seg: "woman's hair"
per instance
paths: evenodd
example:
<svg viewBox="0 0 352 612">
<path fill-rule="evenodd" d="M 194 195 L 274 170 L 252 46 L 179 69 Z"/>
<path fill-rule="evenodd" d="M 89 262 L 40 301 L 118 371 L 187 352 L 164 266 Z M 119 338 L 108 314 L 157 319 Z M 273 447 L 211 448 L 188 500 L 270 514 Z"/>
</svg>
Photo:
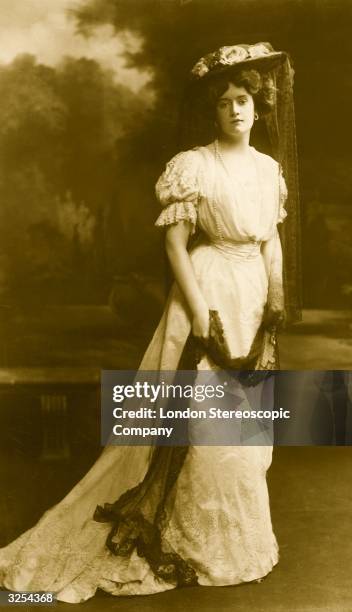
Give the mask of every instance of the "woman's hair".
<svg viewBox="0 0 352 612">
<path fill-rule="evenodd" d="M 186 148 L 207 143 L 214 138 L 215 130 L 216 107 L 219 99 L 228 88 L 231 83 L 238 87 L 244 87 L 249 94 L 253 97 L 255 109 L 260 117 L 264 116 L 272 110 L 275 104 L 277 90 L 271 77 L 267 74 L 261 74 L 255 70 L 240 70 L 236 68 L 229 69 L 225 72 L 212 75 L 191 85 L 185 93 L 181 118 L 181 145 Z"/>
<path fill-rule="evenodd" d="M 261 75 L 257 70 L 248 70 L 234 71 L 231 75 L 231 70 L 225 74 L 219 75 L 215 78 L 209 81 L 207 90 L 208 102 L 214 118 L 216 105 L 219 99 L 225 92 L 228 88 L 230 84 L 240 87 L 244 87 L 253 98 L 256 111 L 261 117 L 271 111 L 275 103 L 275 96 L 276 90 L 272 78 L 267 75 Z"/>
</svg>

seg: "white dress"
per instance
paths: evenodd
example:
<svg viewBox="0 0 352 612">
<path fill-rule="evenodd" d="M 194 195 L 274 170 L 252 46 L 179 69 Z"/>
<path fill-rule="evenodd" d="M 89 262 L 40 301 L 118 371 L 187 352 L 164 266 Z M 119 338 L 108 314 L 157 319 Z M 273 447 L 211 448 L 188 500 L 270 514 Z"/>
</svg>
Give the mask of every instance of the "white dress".
<svg viewBox="0 0 352 612">
<path fill-rule="evenodd" d="M 276 235 L 276 224 L 284 219 L 283 184 L 278 165 L 272 158 L 251 148 L 258 179 L 251 188 L 230 177 L 215 155 L 213 147 L 209 146 L 179 153 L 169 164 L 157 184 L 157 195 L 164 208 L 156 225 L 166 225 L 187 219 L 200 227 L 207 239 L 196 243 L 190 254 L 198 282 L 210 308 L 218 310 L 233 357 L 246 356 L 262 319 L 268 291 L 268 276 L 259 244 Z M 59 600 L 75 603 L 89 599 L 98 587 L 114 595 L 148 594 L 171 589 L 176 585 L 155 577 L 147 562 L 134 551 L 129 559 L 113 555 L 104 543 L 112 525 L 93 521 L 92 516 L 97 505 L 115 501 L 123 492 L 137 484 L 147 471 L 150 454 L 149 447 L 110 447 L 106 448 L 87 474 L 62 501 L 47 511 L 36 525 L 0 551 L 0 586 L 13 590 L 54 591 Z M 272 454 L 272 446 L 191 446 L 177 481 L 175 504 L 165 537 L 172 547 L 196 571 L 200 585 L 231 585 L 262 578 L 278 561 L 278 549 L 271 522 L 266 477 Z M 176 370 L 191 327 L 187 306 L 175 284 L 170 293 L 163 316 L 141 363 L 141 370 Z M 212 367 L 206 358 L 199 366 L 203 369 Z M 249 401 L 246 391 L 240 386 L 244 401 Z"/>
</svg>

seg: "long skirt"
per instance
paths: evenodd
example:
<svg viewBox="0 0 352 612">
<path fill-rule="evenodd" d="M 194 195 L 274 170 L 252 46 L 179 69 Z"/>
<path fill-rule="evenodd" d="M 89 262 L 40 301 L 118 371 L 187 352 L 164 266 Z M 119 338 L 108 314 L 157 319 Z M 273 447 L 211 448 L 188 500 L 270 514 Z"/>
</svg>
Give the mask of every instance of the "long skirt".
<svg viewBox="0 0 352 612">
<path fill-rule="evenodd" d="M 82 602 L 93 596 L 98 587 L 114 595 L 148 594 L 173 589 L 175 585 L 155 576 L 146 560 L 133 551 L 129 557 L 116 556 L 105 546 L 110 525 L 92 520 L 97 505 L 115 501 L 124 492 L 140 482 L 148 469 L 152 448 L 145 446 L 108 446 L 85 476 L 62 501 L 47 511 L 38 523 L 0 551 L 0 585 L 10 590 L 53 591 L 59 600 L 74 603 Z M 272 528 L 266 477 L 272 456 L 272 446 L 193 446 L 189 449 L 176 484 L 176 493 L 172 513 L 164 535 L 170 545 L 195 571 L 200 585 L 231 585 L 259 579 L 269 573 L 278 560 L 278 547 Z M 210 308 L 218 310 L 234 357 L 246 356 L 262 319 L 267 293 L 267 280 L 261 255 L 242 249 L 224 250 L 214 245 L 200 245 L 190 254 L 198 281 Z M 191 326 L 189 311 L 178 288 L 173 286 L 162 318 L 140 366 L 141 370 L 176 370 Z M 272 382 L 267 381 L 256 387 L 256 394 L 265 394 L 267 403 L 271 395 L 263 388 Z M 248 404 L 248 392 L 238 383 L 237 394 Z M 205 358 L 199 365 L 200 369 L 212 368 L 212 364 Z"/>
</svg>

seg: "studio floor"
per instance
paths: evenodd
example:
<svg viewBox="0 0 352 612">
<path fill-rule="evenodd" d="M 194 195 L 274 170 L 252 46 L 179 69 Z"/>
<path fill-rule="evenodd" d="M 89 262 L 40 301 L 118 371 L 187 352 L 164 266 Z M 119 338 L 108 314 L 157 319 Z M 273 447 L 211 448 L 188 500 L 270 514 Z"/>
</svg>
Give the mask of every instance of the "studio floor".
<svg viewBox="0 0 352 612">
<path fill-rule="evenodd" d="M 352 494 L 351 479 L 352 447 L 281 447 L 275 449 L 273 463 L 269 473 L 269 485 L 274 528 L 280 547 L 280 562 L 262 582 L 230 587 L 199 587 L 182 589 L 145 597 L 114 597 L 100 592 L 92 599 L 76 607 L 89 612 L 109 612 L 115 610 L 121 612 L 184 612 L 188 611 L 199 612 L 352 612 L 352 584 L 351 580 L 352 554 L 351 528 L 352 524 Z M 59 602 L 55 608 L 58 612 L 72 611 L 76 606 Z M 42 610 L 52 610 L 53 608 L 40 606 Z"/>
</svg>

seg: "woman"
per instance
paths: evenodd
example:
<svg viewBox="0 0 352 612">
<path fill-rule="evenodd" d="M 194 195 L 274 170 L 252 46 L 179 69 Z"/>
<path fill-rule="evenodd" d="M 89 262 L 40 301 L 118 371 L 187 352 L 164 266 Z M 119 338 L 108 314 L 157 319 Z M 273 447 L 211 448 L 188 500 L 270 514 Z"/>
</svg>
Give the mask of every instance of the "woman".
<svg viewBox="0 0 352 612">
<path fill-rule="evenodd" d="M 271 446 L 193 446 L 185 451 L 169 450 L 163 455 L 146 447 L 107 447 L 90 471 L 62 501 L 44 514 L 39 523 L 0 552 L 0 584 L 9 589 L 53 591 L 61 601 L 78 602 L 89 599 L 99 587 L 115 595 L 152 593 L 174 588 L 178 584 L 227 585 L 262 579 L 278 561 L 278 547 L 272 530 L 265 473 L 271 462 Z M 214 350 L 214 312 L 218 314 L 226 346 L 225 359 L 265 369 L 275 367 L 275 346 L 271 344 L 273 327 L 283 319 L 282 251 L 276 225 L 285 218 L 284 204 L 286 190 L 278 162 L 250 146 L 249 141 L 253 124 L 263 113 L 276 111 L 276 90 L 273 79 L 281 75 L 283 83 L 291 85 L 292 75 L 286 54 L 274 52 L 269 44 L 227 46 L 201 59 L 193 70 L 192 97 L 199 102 L 218 133 L 213 142 L 179 154 L 171 160 L 156 186 L 157 195 L 164 208 L 156 224 L 166 227 L 166 250 L 176 279 L 162 318 L 141 364 L 140 370 L 175 370 L 181 366 L 188 338 L 197 339 L 200 351 L 196 360 L 198 371 L 219 368 Z M 237 381 L 237 393 L 246 405 L 259 400 L 270 382 L 265 381 L 250 391 Z M 189 253 L 187 245 L 196 228 L 202 232 Z M 263 322 L 272 332 L 268 339 Z"/>
</svg>

